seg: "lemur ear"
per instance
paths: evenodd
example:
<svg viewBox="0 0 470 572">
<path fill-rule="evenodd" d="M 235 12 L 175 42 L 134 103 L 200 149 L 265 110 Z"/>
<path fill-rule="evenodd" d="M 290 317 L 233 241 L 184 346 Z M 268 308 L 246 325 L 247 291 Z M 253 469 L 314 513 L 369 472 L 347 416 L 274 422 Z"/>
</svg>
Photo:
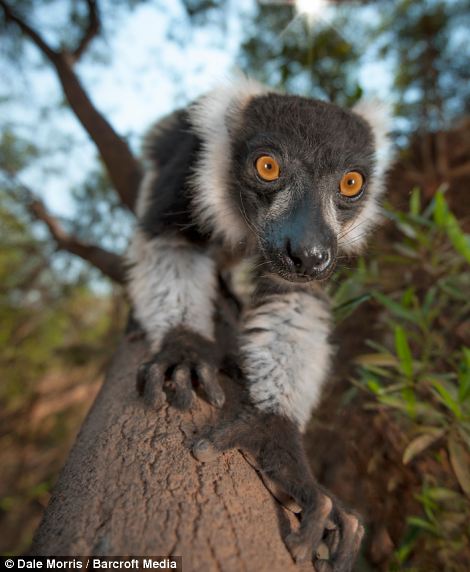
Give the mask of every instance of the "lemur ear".
<svg viewBox="0 0 470 572">
<path fill-rule="evenodd" d="M 254 96 L 261 95 L 269 91 L 265 86 L 253 80 L 240 75 L 234 79 L 216 88 L 196 102 L 191 112 L 192 122 L 198 133 L 203 136 L 214 136 L 219 137 L 224 133 L 230 133 L 237 127 L 240 114 L 243 109 Z"/>
<path fill-rule="evenodd" d="M 392 125 L 393 115 L 391 105 L 383 101 L 376 99 L 362 99 L 353 107 L 352 111 L 366 121 L 369 125 L 373 134 L 376 148 L 377 160 L 377 170 L 379 174 L 383 174 L 390 166 L 393 160 L 392 142 L 390 136 Z"/>
</svg>

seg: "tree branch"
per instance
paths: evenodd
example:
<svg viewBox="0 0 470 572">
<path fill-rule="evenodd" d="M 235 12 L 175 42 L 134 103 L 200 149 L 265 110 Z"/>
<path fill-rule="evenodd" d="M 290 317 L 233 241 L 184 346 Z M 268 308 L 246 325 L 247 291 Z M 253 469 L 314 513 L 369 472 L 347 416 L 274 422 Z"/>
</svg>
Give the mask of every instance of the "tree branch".
<svg viewBox="0 0 470 572">
<path fill-rule="evenodd" d="M 30 39 L 54 67 L 66 98 L 72 110 L 97 147 L 115 190 L 117 191 L 122 201 L 129 209 L 133 210 L 141 175 L 140 165 L 133 155 L 125 140 L 116 133 L 110 124 L 94 105 L 86 91 L 82 86 L 69 61 L 70 54 L 59 52 L 50 47 L 40 34 L 35 30 L 18 15 L 11 8 L 4 0 L 0 0 L 0 6 L 3 10 L 7 22 L 17 25 L 24 35 Z M 92 41 L 90 36 L 86 43 Z M 93 17 L 90 12 L 90 23 Z"/>
<path fill-rule="evenodd" d="M 98 35 L 101 26 L 98 8 L 97 0 L 85 0 L 88 8 L 88 24 L 86 29 L 76 48 L 69 55 L 69 61 L 72 65 L 78 61 L 85 52 L 93 39 Z"/>
<path fill-rule="evenodd" d="M 453 179 L 454 178 L 462 177 L 470 174 L 470 161 L 468 161 L 456 167 L 450 169 L 449 172 L 449 178 Z"/>
<path fill-rule="evenodd" d="M 41 50 L 46 57 L 51 60 L 59 56 L 58 52 L 54 51 L 45 41 L 39 33 L 30 26 L 23 20 L 11 9 L 9 5 L 2 0 L 0 0 L 0 6 L 3 10 L 7 22 L 11 22 L 17 25 L 20 30 L 33 41 L 37 47 Z"/>
<path fill-rule="evenodd" d="M 299 568 L 293 561 L 282 539 L 299 525 L 294 514 L 283 508 L 268 492 L 257 473 L 238 451 L 227 452 L 211 463 L 198 463 L 190 452 L 192 443 L 205 429 L 217 423 L 217 412 L 199 398 L 189 412 L 181 412 L 165 404 L 157 410 L 145 406 L 134 387 L 137 367 L 150 356 L 149 349 L 140 340 L 130 343 L 127 339 L 118 349 L 102 389 L 85 422 L 54 490 L 43 520 L 35 536 L 29 555 L 75 555 L 92 554 L 97 557 L 131 554 L 139 555 L 182 556 L 182 569 L 186 572 L 212 572 L 244 570 L 298 572 Z M 221 380 L 225 388 L 227 413 L 236 411 L 243 387 L 226 378 Z M 216 314 L 223 322 L 229 313 L 221 305 Z M 303 565 L 302 571 L 314 572 L 312 563 Z M 217 341 L 223 340 L 223 333 L 218 333 Z M 236 332 L 236 327 L 230 331 L 232 338 Z"/>
<path fill-rule="evenodd" d="M 119 255 L 108 251 L 98 246 L 81 241 L 76 237 L 66 232 L 60 222 L 52 215 L 47 210 L 43 202 L 35 197 L 29 203 L 28 208 L 32 215 L 38 220 L 44 222 L 55 241 L 59 249 L 67 251 L 77 256 L 90 263 L 98 269 L 105 275 L 117 283 L 122 284 L 125 282 L 125 270 L 123 260 Z"/>
<path fill-rule="evenodd" d="M 23 201 L 30 213 L 35 219 L 43 222 L 47 227 L 58 248 L 69 252 L 77 256 L 90 263 L 104 274 L 117 283 L 122 284 L 125 282 L 125 266 L 122 257 L 114 253 L 108 251 L 98 246 L 82 241 L 75 236 L 68 233 L 63 227 L 59 220 L 50 213 L 42 201 L 27 187 L 15 179 L 12 175 L 8 177 L 19 190 L 23 197 Z"/>
</svg>

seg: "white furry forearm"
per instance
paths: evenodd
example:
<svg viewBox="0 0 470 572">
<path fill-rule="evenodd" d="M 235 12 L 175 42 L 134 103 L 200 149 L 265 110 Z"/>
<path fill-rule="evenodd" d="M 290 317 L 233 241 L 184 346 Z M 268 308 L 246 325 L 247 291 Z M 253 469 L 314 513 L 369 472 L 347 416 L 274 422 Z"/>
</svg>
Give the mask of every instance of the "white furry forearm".
<svg viewBox="0 0 470 572">
<path fill-rule="evenodd" d="M 247 313 L 242 336 L 243 369 L 248 381 L 248 387 L 251 398 L 256 407 L 262 411 L 278 413 L 294 421 L 303 430 L 313 409 L 318 404 L 322 387 L 329 371 L 331 348 L 328 339 L 330 332 L 330 314 L 325 302 L 307 293 L 294 292 L 286 294 L 271 295 L 261 304 Z"/>
<path fill-rule="evenodd" d="M 136 231 L 128 252 L 128 259 L 131 265 L 129 273 L 129 292 L 133 305 L 135 316 L 146 332 L 154 351 L 158 351 L 163 338 L 172 328 L 182 326 L 196 332 L 210 340 L 214 339 L 213 311 L 217 285 L 215 263 L 210 257 L 182 239 L 170 236 L 162 236 L 149 239 L 140 231 Z"/>
</svg>

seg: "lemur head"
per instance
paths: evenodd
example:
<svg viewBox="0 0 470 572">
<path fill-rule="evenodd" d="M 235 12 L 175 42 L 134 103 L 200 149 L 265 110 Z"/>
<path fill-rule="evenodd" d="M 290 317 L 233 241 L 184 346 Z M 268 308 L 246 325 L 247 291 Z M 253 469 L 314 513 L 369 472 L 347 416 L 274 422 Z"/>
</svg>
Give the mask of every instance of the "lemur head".
<svg viewBox="0 0 470 572">
<path fill-rule="evenodd" d="M 197 191 L 195 198 L 200 220 L 230 243 L 254 240 L 269 270 L 290 281 L 307 281 L 326 278 L 333 270 L 339 252 L 352 253 L 359 251 L 369 230 L 379 221 L 379 201 L 390 156 L 386 118 L 378 104 L 356 106 L 352 111 L 318 100 L 269 92 L 257 84 L 247 82 L 242 86 L 216 90 L 196 104 L 192 111 L 193 122 L 203 141 L 203 148 L 196 172 Z"/>
</svg>

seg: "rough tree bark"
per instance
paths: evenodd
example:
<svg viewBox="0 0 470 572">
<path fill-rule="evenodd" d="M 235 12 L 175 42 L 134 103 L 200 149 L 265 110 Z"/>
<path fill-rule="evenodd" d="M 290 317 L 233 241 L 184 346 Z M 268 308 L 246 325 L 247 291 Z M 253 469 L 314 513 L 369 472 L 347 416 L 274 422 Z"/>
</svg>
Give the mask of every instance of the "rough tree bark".
<svg viewBox="0 0 470 572">
<path fill-rule="evenodd" d="M 282 540 L 297 524 L 297 518 L 278 503 L 264 486 L 257 473 L 238 451 L 228 452 L 212 463 L 202 464 L 191 455 L 191 443 L 207 425 L 214 424 L 220 414 L 200 398 L 188 413 L 177 411 L 166 404 L 158 411 L 147 408 L 135 389 L 135 376 L 138 365 L 149 356 L 145 342 L 124 340 L 118 349 L 103 387 L 85 422 L 59 479 L 30 551 L 33 555 L 114 556 L 183 556 L 183 571 L 298 571 Z M 225 377 L 223 382 L 228 404 L 222 414 L 229 414 L 239 401 L 241 387 Z M 224 329 L 219 327 L 219 335 L 226 340 L 233 337 L 233 321 L 226 318 L 234 309 L 226 304 L 220 307 L 218 323 L 224 322 Z M 311 564 L 301 569 L 313 570 Z"/>
</svg>

